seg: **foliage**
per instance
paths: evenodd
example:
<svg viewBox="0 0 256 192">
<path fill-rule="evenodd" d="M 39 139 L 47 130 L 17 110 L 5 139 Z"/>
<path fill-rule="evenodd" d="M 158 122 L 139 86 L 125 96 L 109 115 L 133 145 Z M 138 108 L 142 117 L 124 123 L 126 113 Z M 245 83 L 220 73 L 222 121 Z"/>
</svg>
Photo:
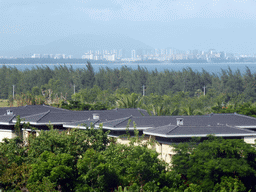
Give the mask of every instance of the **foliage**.
<svg viewBox="0 0 256 192">
<path fill-rule="evenodd" d="M 139 66 L 137 69 L 132 69 L 125 66 L 119 69 L 102 68 L 96 73 L 91 64 L 87 63 L 86 69 L 74 69 L 65 65 L 61 65 L 52 69 L 48 67 L 37 67 L 30 70 L 19 71 L 17 68 L 8 67 L 4 66 L 0 68 L 1 79 L 0 88 L 1 89 L 0 98 L 5 99 L 9 99 L 9 106 L 15 106 L 45 104 L 53 105 L 74 110 L 95 110 L 112 109 L 117 107 L 126 108 L 143 108 L 153 115 L 199 115 L 213 113 L 231 113 L 235 112 L 251 116 L 256 116 L 255 107 L 253 103 L 256 101 L 256 75 L 252 73 L 247 66 L 246 71 L 243 75 L 239 70 L 233 71 L 229 68 L 218 74 L 210 73 L 202 69 L 202 72 L 194 71 L 190 68 L 185 68 L 181 71 L 174 71 L 166 70 L 160 73 L 156 70 L 150 71 Z M 12 86 L 15 85 L 15 99 L 12 98 Z M 142 97 L 142 86 L 146 85 L 145 96 Z M 203 94 L 203 87 L 206 87 L 206 95 Z M 76 89 L 74 95 L 74 85 Z M 250 108 L 247 104 L 251 104 Z"/>
<path fill-rule="evenodd" d="M 32 164 L 32 170 L 30 176 L 28 180 L 28 184 L 32 184 L 37 182 L 37 181 L 41 182 L 45 182 L 42 180 L 45 178 L 56 186 L 61 186 L 62 191 L 68 191 L 73 188 L 72 182 L 74 178 L 74 171 L 73 173 L 74 167 L 74 158 L 72 155 L 64 153 L 59 154 L 55 155 L 55 154 L 48 151 L 45 151 L 40 155 L 35 164 Z"/>
<path fill-rule="evenodd" d="M 115 170 L 115 167 L 110 163 L 106 163 L 106 161 L 103 155 L 93 149 L 88 149 L 83 156 L 83 158 L 78 160 L 77 166 L 79 174 L 79 178 L 78 179 L 79 183 L 76 188 L 76 191 L 108 191 L 113 190 L 113 187 L 117 186 L 119 182 L 118 176 Z"/>
<path fill-rule="evenodd" d="M 183 191 L 185 192 L 202 192 L 202 189 L 200 185 L 194 184 L 193 183 L 189 185 L 190 186 Z"/>
<path fill-rule="evenodd" d="M 27 94 L 22 93 L 18 94 L 15 95 L 15 101 L 17 105 L 17 106 L 32 105 L 39 105 L 46 104 L 47 102 L 44 96 L 42 95 L 34 95 L 29 92 L 25 93 Z M 9 97 L 9 102 L 10 104 L 14 102 L 13 98 L 11 97 Z"/>
<path fill-rule="evenodd" d="M 24 185 L 26 180 L 29 168 L 29 165 L 25 164 L 27 160 L 27 146 L 25 146 L 21 138 L 20 137 L 16 137 L 12 139 L 9 139 L 5 138 L 1 144 L 0 142 L 0 185 L 7 189 L 12 188 L 19 189 Z"/>
<path fill-rule="evenodd" d="M 213 111 L 216 113 L 237 113 L 249 116 L 256 117 L 256 106 L 254 106 L 250 103 L 236 104 L 226 104 L 220 105 L 219 102 L 216 106 L 212 107 Z"/>
<path fill-rule="evenodd" d="M 11 167 L 12 163 L 14 163 L 17 165 L 21 165 L 23 161 L 24 162 L 25 162 L 27 157 L 27 147 L 23 145 L 23 141 L 18 137 L 14 137 L 16 138 L 10 139 L 5 138 L 1 144 L 0 142 L 0 160 L 1 158 L 0 165 L 0 175 L 2 175 L 5 169 Z"/>
<path fill-rule="evenodd" d="M 158 178 L 163 170 L 165 170 L 165 164 L 157 158 L 158 154 L 154 151 L 141 146 L 130 146 L 118 144 L 114 145 L 115 144 L 111 144 L 103 153 L 106 159 L 106 163 L 112 164 L 116 171 L 122 186 L 129 186 L 135 183 L 141 186 L 148 182 Z"/>
<path fill-rule="evenodd" d="M 72 100 L 79 101 L 81 102 L 79 103 L 92 103 L 96 101 L 97 100 L 97 96 L 99 95 L 102 90 L 99 88 L 101 87 L 99 87 L 95 85 L 95 86 L 91 87 L 93 88 L 88 88 L 82 89 L 77 93 L 73 95 L 72 96 Z"/>
<path fill-rule="evenodd" d="M 0 185 L 9 191 L 25 189 L 32 191 L 127 191 L 137 191 L 188 192 L 193 191 L 197 192 L 206 191 L 256 191 L 255 185 L 256 169 L 256 152 L 253 146 L 245 143 L 241 140 L 216 138 L 212 136 L 205 138 L 195 138 L 191 143 L 182 143 L 175 146 L 176 155 L 172 157 L 172 168 L 158 158 L 158 153 L 148 147 L 149 142 L 145 142 L 145 138 L 139 136 L 134 122 L 134 137 L 126 135 L 130 141 L 129 145 L 118 144 L 107 137 L 108 132 L 102 131 L 102 125 L 98 130 L 91 127 L 84 130 L 72 129 L 65 131 L 59 131 L 49 124 L 49 130 L 40 132 L 37 137 L 29 137 L 28 143 L 23 142 L 21 132 L 22 128 L 31 128 L 29 124 L 23 124 L 18 116 L 15 131 L 20 136 L 13 139 L 5 139 L 0 145 Z M 142 97 L 138 94 L 127 95 L 126 89 L 112 93 L 115 97 L 124 96 L 140 98 L 140 106 L 149 106 L 148 110 L 159 103 L 170 108 L 166 114 L 182 114 L 186 115 L 197 114 L 199 108 L 208 106 L 207 102 L 211 100 L 209 95 L 203 96 L 189 97 L 189 93 L 183 91 L 168 95 L 161 95 L 152 94 Z M 220 95 L 213 110 L 228 112 L 239 111 L 253 116 L 255 105 L 250 103 L 238 104 L 220 102 L 224 97 Z M 71 101 L 71 106 L 80 107 L 81 102 Z M 165 114 L 164 107 L 160 107 L 156 114 Z M 208 111 L 203 108 L 202 113 Z M 129 125 L 126 132 L 129 133 Z"/>
<path fill-rule="evenodd" d="M 98 152 L 105 150 L 109 142 L 107 136 L 108 132 L 104 133 L 102 128 L 96 129 L 92 127 L 82 130 L 73 129 L 68 131 L 60 131 L 56 129 L 51 125 L 49 125 L 49 131 L 40 131 L 38 137 L 29 137 L 28 143 L 24 143 L 21 137 L 16 137 L 12 139 L 5 139 L 0 145 L 0 185 L 6 189 L 11 190 L 21 190 L 22 188 L 26 188 L 30 191 L 39 191 L 44 188 L 44 185 L 47 185 L 45 190 L 52 191 L 56 190 L 69 191 L 75 188 L 78 177 L 78 171 L 76 168 L 77 162 L 88 149 L 96 150 Z M 23 128 L 31 128 L 29 124 L 22 124 L 20 119 L 18 118 L 16 126 L 19 131 Z"/>
<path fill-rule="evenodd" d="M 22 124 L 21 123 L 22 119 L 21 121 L 19 114 L 16 118 L 16 122 L 14 126 L 14 130 L 16 135 L 18 136 L 21 141 L 22 139 Z"/>
<path fill-rule="evenodd" d="M 83 110 L 104 110 L 108 109 L 108 106 L 102 103 L 97 102 L 95 103 L 89 104 L 91 103 L 81 103 L 81 101 L 69 100 L 71 101 L 66 102 L 62 101 L 60 105 L 60 107 L 65 109 L 72 110 L 82 111 Z"/>
<path fill-rule="evenodd" d="M 20 190 L 25 187 L 30 174 L 31 168 L 30 164 L 27 164 L 23 163 L 20 165 L 15 164 L 17 163 L 11 163 L 11 167 L 10 165 L 7 169 L 5 169 L 1 177 L 0 178 L 0 182 L 2 186 L 5 190 L 15 189 L 16 190 Z"/>
<path fill-rule="evenodd" d="M 192 183 L 199 184 L 202 188 L 203 191 L 211 191 L 217 183 L 221 183 L 221 178 L 225 176 L 228 177 L 233 177 L 237 176 L 242 182 L 246 186 L 247 191 L 251 189 L 255 191 L 256 167 L 256 152 L 254 148 L 250 145 L 245 143 L 242 140 L 232 139 L 233 140 L 211 137 L 207 140 L 205 140 L 197 145 L 193 144 L 192 145 L 186 144 L 180 144 L 176 146 L 176 150 L 177 154 L 172 158 L 173 168 L 177 172 L 182 174 L 187 183 Z"/>
<path fill-rule="evenodd" d="M 31 183 L 27 184 L 27 189 L 31 192 L 45 191 L 46 192 L 55 192 L 59 191 L 55 189 L 55 184 L 51 182 L 49 178 L 45 177 L 41 180 L 43 181 L 38 181 Z"/>
<path fill-rule="evenodd" d="M 44 151 L 48 151 L 57 154 L 65 153 L 69 154 L 73 156 L 77 159 L 81 155 L 89 148 L 92 148 L 99 151 L 104 150 L 109 142 L 107 137 L 107 133 L 104 133 L 102 129 L 94 129 L 92 126 L 85 131 L 83 130 L 73 129 L 68 132 L 64 131 L 60 131 L 56 129 L 52 129 L 48 131 L 43 131 L 35 138 L 30 139 L 30 148 L 28 154 L 30 158 L 38 158 Z"/>
<path fill-rule="evenodd" d="M 246 190 L 246 188 L 242 182 L 237 177 L 233 178 L 234 177 L 228 177 L 224 176 L 221 178 L 221 182 L 216 184 L 214 187 L 214 191 L 229 192 L 227 191 L 245 192 Z"/>
<path fill-rule="evenodd" d="M 130 94 L 132 95 L 121 95 L 119 96 L 117 101 L 115 102 L 117 102 L 117 106 L 120 108 L 139 108 L 141 104 L 141 99 L 139 95 L 134 93 Z"/>
</svg>

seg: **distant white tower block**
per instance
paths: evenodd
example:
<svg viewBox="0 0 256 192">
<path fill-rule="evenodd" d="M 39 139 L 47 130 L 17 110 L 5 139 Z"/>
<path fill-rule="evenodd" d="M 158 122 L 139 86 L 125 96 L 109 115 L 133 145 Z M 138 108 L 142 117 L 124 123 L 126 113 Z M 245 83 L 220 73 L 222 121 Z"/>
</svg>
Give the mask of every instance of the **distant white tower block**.
<svg viewBox="0 0 256 192">
<path fill-rule="evenodd" d="M 132 59 L 135 59 L 136 58 L 136 54 L 135 50 L 132 50 L 131 53 Z"/>
<path fill-rule="evenodd" d="M 32 58 L 36 58 L 40 59 L 41 58 L 41 54 L 35 54 L 30 57 Z"/>
</svg>

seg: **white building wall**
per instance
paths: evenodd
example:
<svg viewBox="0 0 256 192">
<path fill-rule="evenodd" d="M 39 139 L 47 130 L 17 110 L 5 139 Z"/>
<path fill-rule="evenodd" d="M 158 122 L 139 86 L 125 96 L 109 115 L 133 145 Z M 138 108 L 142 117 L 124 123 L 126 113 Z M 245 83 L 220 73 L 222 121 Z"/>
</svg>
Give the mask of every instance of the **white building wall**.
<svg viewBox="0 0 256 192">
<path fill-rule="evenodd" d="M 168 163 L 171 163 L 171 159 L 174 154 L 175 154 L 174 150 L 174 146 L 173 148 L 172 146 L 167 144 L 159 143 L 160 144 L 156 144 L 155 148 L 156 152 L 160 153 L 159 154 L 158 158 L 163 160 Z"/>
<path fill-rule="evenodd" d="M 6 138 L 10 139 L 15 137 L 17 135 L 11 130 L 0 129 L 0 142 L 3 142 L 3 139 Z"/>
<path fill-rule="evenodd" d="M 161 143 L 156 143 L 152 146 L 150 145 L 147 147 L 155 151 L 160 154 L 159 155 L 158 158 L 165 161 L 166 162 L 170 164 L 171 163 L 171 159 L 174 154 L 175 154 L 174 149 L 174 147 L 170 145 Z M 117 143 L 129 145 L 130 141 L 125 138 L 118 138 L 117 141 Z M 146 143 L 147 142 L 149 138 L 147 137 L 146 136 L 142 142 L 142 143 Z M 152 138 L 154 138 L 153 136 Z M 136 144 L 135 145 L 136 147 Z"/>
<path fill-rule="evenodd" d="M 249 144 L 255 144 L 256 137 L 250 136 L 252 137 L 244 137 L 244 142 L 248 143 Z"/>
</svg>

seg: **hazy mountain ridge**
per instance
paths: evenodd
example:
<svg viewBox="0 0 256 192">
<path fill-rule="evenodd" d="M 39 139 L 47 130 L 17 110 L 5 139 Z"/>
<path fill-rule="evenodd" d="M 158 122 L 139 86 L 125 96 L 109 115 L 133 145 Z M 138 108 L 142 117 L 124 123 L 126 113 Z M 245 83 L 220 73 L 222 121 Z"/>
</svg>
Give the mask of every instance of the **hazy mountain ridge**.
<svg viewBox="0 0 256 192">
<path fill-rule="evenodd" d="M 131 38 L 126 36 L 116 35 L 99 35 L 90 34 L 86 35 L 73 35 L 53 41 L 47 44 L 43 45 L 32 45 L 21 47 L 23 48 L 4 50 L 0 51 L 0 56 L 10 56 L 19 57 L 33 55 L 34 53 L 39 54 L 62 54 L 71 55 L 75 58 L 80 58 L 86 52 L 90 50 L 111 50 L 115 49 L 118 50 L 122 49 L 127 53 L 130 58 L 131 49 L 151 49 L 153 48 L 140 41 Z"/>
</svg>

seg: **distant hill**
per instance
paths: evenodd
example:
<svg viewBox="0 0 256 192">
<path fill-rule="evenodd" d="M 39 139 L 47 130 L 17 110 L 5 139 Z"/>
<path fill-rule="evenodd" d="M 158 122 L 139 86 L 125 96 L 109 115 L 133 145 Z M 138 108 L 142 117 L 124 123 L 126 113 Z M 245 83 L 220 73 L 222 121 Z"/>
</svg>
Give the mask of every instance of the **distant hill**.
<svg viewBox="0 0 256 192">
<path fill-rule="evenodd" d="M 60 54 L 73 55 L 74 58 L 81 58 L 82 55 L 89 50 L 108 50 L 117 49 L 115 50 L 123 49 L 129 58 L 131 55 L 131 50 L 136 49 L 134 50 L 143 49 L 151 49 L 153 48 L 139 41 L 126 36 L 116 35 L 100 35 L 88 34 L 86 35 L 74 35 L 63 38 L 44 45 L 38 45 L 26 46 L 15 50 L 1 51 L 0 55 L 12 55 L 17 57 L 21 57 L 23 55 L 27 55 L 25 56 L 31 55 L 35 53 L 42 54 Z"/>
</svg>

